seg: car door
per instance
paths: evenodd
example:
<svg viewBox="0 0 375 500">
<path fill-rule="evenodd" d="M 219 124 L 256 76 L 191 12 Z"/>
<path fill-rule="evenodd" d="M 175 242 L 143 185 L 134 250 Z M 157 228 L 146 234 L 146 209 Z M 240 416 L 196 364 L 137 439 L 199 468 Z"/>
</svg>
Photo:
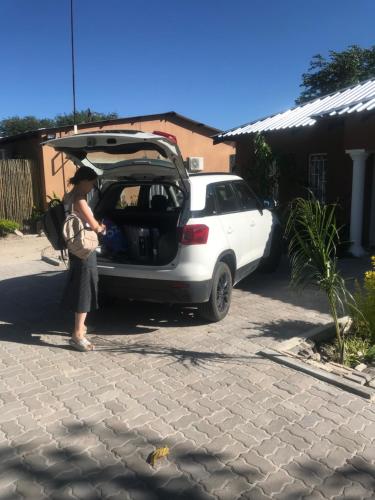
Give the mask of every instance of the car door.
<svg viewBox="0 0 375 500">
<path fill-rule="evenodd" d="M 272 216 L 269 211 L 262 209 L 260 202 L 248 186 L 244 180 L 233 181 L 233 187 L 240 203 L 240 205 L 243 211 L 244 231 L 246 227 L 250 235 L 250 245 L 247 251 L 248 263 L 259 259 L 263 257 L 267 243 L 270 237 L 272 222 Z"/>
<path fill-rule="evenodd" d="M 218 214 L 220 214 L 220 222 L 228 241 L 230 247 L 234 252 L 236 256 L 237 264 L 238 269 L 246 265 L 249 261 L 250 235 L 250 231 L 246 224 L 247 217 L 246 213 L 242 210 L 237 196 L 230 181 L 226 181 L 214 184 L 214 189 Z"/>
</svg>

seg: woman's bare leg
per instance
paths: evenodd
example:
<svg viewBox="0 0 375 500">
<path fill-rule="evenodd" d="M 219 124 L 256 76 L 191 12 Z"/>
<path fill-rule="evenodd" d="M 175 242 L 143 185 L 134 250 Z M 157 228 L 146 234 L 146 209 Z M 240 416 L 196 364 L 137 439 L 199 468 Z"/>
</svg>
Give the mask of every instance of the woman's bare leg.
<svg viewBox="0 0 375 500">
<path fill-rule="evenodd" d="M 85 322 L 87 314 L 86 312 L 82 313 L 75 313 L 75 326 L 74 331 L 72 337 L 75 339 L 79 339 L 83 338 L 86 332 Z"/>
</svg>

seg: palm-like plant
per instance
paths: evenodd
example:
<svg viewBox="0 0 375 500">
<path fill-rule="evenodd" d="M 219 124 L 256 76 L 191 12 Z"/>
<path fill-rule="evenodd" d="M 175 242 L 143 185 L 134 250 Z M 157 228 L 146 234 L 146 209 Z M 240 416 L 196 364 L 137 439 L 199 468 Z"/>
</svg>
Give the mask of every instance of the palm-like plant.
<svg viewBox="0 0 375 500">
<path fill-rule="evenodd" d="M 334 323 L 339 350 L 340 362 L 344 362 L 344 336 L 339 323 L 339 315 L 346 313 L 348 303 L 353 301 L 351 294 L 347 291 L 344 280 L 337 268 L 336 247 L 340 240 L 335 217 L 335 205 L 326 205 L 321 203 L 310 193 L 309 199 L 298 198 L 293 201 L 286 227 L 286 234 L 289 238 L 288 252 L 291 260 L 291 284 L 302 289 L 309 285 L 316 286 L 326 294 L 331 315 Z"/>
</svg>

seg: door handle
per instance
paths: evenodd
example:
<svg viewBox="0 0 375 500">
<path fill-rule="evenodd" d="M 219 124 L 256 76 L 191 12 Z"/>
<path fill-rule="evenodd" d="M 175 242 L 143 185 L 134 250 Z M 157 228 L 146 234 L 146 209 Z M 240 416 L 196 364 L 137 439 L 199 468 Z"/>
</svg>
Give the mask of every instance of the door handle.
<svg viewBox="0 0 375 500">
<path fill-rule="evenodd" d="M 255 225 L 255 221 L 251 220 L 253 221 L 250 221 L 250 227 L 255 227 L 256 223 Z"/>
<path fill-rule="evenodd" d="M 227 229 L 227 233 L 230 234 L 234 231 L 233 230 L 232 227 L 228 227 Z"/>
</svg>

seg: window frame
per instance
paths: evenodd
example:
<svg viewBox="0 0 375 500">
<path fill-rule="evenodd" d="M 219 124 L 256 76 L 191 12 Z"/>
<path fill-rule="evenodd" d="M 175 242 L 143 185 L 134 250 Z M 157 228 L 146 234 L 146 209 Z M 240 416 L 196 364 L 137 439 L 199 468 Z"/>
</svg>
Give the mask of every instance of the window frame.
<svg viewBox="0 0 375 500">
<path fill-rule="evenodd" d="M 326 203 L 327 193 L 327 175 L 328 167 L 327 169 L 328 161 L 328 153 L 310 153 L 308 159 L 308 188 L 314 195 L 316 199 L 322 203 Z M 312 179 L 312 159 L 315 157 L 324 157 L 323 164 L 323 169 L 322 167 L 323 176 L 320 171 L 318 174 L 318 182 L 323 178 L 322 185 L 319 184 L 316 188 L 311 181 Z"/>
</svg>

